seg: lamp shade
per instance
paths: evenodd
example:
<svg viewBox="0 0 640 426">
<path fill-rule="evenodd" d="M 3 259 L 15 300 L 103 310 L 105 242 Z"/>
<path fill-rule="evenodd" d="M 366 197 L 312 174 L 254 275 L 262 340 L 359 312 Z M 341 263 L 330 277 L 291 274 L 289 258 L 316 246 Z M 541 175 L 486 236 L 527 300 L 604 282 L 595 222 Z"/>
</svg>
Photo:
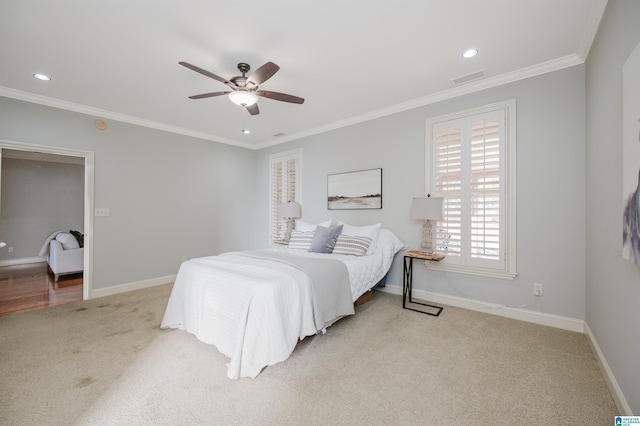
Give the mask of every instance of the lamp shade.
<svg viewBox="0 0 640 426">
<path fill-rule="evenodd" d="M 228 94 L 229 99 L 234 103 L 240 106 L 250 106 L 256 103 L 258 99 L 257 95 L 245 90 L 236 90 L 238 91 L 233 91 Z"/>
<path fill-rule="evenodd" d="M 288 202 L 286 203 L 280 203 L 279 208 L 279 216 L 283 218 L 301 218 L 301 205 L 296 202 Z"/>
<path fill-rule="evenodd" d="M 411 219 L 418 219 L 443 220 L 443 205 L 444 197 L 423 197 L 421 198 L 413 198 L 413 201 L 411 211 Z"/>
</svg>

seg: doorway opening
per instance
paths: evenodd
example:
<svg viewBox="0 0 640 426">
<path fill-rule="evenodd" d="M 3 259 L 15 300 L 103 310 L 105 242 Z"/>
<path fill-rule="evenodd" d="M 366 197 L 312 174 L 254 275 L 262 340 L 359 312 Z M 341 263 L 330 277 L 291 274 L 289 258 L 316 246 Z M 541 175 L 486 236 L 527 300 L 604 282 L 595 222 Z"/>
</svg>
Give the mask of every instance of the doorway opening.
<svg viewBox="0 0 640 426">
<path fill-rule="evenodd" d="M 79 164 L 84 169 L 80 172 L 83 178 L 82 193 L 82 201 L 83 211 L 81 217 L 76 219 L 76 224 L 81 223 L 83 227 L 84 238 L 83 261 L 83 272 L 79 274 L 60 277 L 57 284 L 53 278 L 48 285 L 50 298 L 54 299 L 52 305 L 64 303 L 73 294 L 76 299 L 81 291 L 81 300 L 91 299 L 92 290 L 93 230 L 93 218 L 94 156 L 93 152 L 59 147 L 37 145 L 11 141 L 0 140 L 0 161 L 6 156 L 12 158 L 32 159 L 38 161 L 59 161 Z M 21 263 L 27 263 L 32 260 L 36 263 L 40 262 L 39 269 L 37 264 L 21 264 L 20 260 L 14 265 L 10 260 L 2 263 L 10 268 L 4 271 L 9 273 L 12 277 L 6 279 L 16 279 L 39 283 L 33 288 L 38 288 L 38 292 L 42 293 L 42 280 L 49 280 L 44 276 L 50 274 L 45 258 L 41 254 Z M 6 241 L 6 236 L 2 234 L 2 227 L 0 227 L 0 242 L 5 242 L 5 247 L 0 247 L 0 250 L 7 250 L 13 247 Z M 0 204 L 0 214 L 5 210 Z M 33 252 L 33 241 L 29 252 Z"/>
</svg>

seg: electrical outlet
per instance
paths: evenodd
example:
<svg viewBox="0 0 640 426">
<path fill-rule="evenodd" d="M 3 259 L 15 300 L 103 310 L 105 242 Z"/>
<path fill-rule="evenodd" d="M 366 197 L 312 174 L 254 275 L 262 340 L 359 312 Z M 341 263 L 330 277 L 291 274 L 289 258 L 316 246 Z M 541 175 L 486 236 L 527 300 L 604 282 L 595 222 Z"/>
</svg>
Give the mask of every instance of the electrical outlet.
<svg viewBox="0 0 640 426">
<path fill-rule="evenodd" d="M 533 286 L 533 294 L 536 296 L 541 296 L 543 293 L 543 285 L 538 283 L 534 283 Z"/>
<path fill-rule="evenodd" d="M 8 253 L 13 253 L 13 247 L 8 247 Z"/>
</svg>

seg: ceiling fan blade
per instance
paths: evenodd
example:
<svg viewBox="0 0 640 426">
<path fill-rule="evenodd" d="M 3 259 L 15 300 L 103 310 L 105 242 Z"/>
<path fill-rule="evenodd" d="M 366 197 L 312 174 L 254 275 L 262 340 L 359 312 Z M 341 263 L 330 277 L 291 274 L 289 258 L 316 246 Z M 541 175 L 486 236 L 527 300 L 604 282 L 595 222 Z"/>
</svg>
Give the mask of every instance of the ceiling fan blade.
<svg viewBox="0 0 640 426">
<path fill-rule="evenodd" d="M 256 70 L 254 72 L 248 79 L 247 83 L 253 83 L 256 87 L 266 81 L 274 75 L 280 68 L 279 66 L 271 62 L 267 62 Z"/>
<path fill-rule="evenodd" d="M 201 74 L 216 80 L 235 88 L 235 85 L 226 79 L 223 78 L 219 76 L 208 71 L 186 62 L 179 62 L 179 64 Z"/>
<path fill-rule="evenodd" d="M 259 90 L 259 91 L 252 92 L 256 94 L 256 95 L 275 100 L 292 103 L 300 104 L 304 103 L 304 99 L 299 97 L 287 94 L 276 92 Z"/>
<path fill-rule="evenodd" d="M 252 115 L 258 115 L 259 113 L 259 108 L 257 103 L 254 104 L 246 107 L 247 111 Z"/>
<path fill-rule="evenodd" d="M 190 99 L 199 99 L 212 97 L 224 95 L 231 93 L 231 91 L 224 91 L 222 92 L 214 92 L 201 94 L 197 95 L 189 96 Z"/>
</svg>

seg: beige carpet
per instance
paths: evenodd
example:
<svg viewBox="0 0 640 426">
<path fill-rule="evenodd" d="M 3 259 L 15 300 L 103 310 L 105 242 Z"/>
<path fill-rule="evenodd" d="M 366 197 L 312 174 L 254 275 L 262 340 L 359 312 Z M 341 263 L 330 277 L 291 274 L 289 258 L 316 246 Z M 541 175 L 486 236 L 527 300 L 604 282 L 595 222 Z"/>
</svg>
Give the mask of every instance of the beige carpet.
<svg viewBox="0 0 640 426">
<path fill-rule="evenodd" d="M 543 425 L 554 424 L 609 425 L 618 413 L 584 335 L 449 307 L 437 318 L 401 309 L 401 297 L 375 292 L 373 301 L 357 308 L 357 315 L 342 320 L 329 328 L 327 334 L 305 339 L 286 362 L 267 368 L 255 379 L 230 380 L 226 376 L 226 357 L 184 331 L 158 329 L 171 287 L 163 286 L 21 314 L 0 317 L 0 425 L 152 425 L 259 424 L 403 424 Z"/>
</svg>

